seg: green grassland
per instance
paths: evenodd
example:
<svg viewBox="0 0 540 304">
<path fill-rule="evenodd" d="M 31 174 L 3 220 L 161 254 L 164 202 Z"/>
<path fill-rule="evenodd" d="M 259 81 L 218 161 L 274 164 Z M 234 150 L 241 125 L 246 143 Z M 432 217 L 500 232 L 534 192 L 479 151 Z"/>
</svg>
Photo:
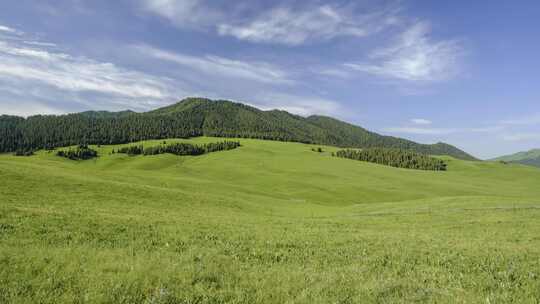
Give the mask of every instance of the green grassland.
<svg viewBox="0 0 540 304">
<path fill-rule="evenodd" d="M 72 161 L 41 150 L 33 157 L 0 156 L 0 303 L 411 303 L 540 303 L 540 170 L 522 165 L 464 161 L 445 157 L 449 171 L 441 172 L 400 169 L 329 156 L 336 148 L 323 146 L 323 154 L 310 151 L 315 146 L 293 143 L 240 139 L 242 148 L 198 156 L 130 156 L 110 153 L 115 146 L 92 147 L 102 155 L 94 160 Z M 201 143 L 221 140 L 203 137 L 190 140 L 166 140 Z M 162 141 L 150 141 L 143 144 L 150 146 Z"/>
</svg>

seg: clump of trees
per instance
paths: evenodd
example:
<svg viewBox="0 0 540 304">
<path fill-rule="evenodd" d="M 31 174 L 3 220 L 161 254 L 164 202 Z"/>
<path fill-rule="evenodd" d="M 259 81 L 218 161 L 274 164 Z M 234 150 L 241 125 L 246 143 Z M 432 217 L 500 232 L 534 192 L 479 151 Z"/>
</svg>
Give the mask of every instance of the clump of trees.
<svg viewBox="0 0 540 304">
<path fill-rule="evenodd" d="M 34 151 L 33 150 L 29 150 L 19 149 L 13 154 L 16 156 L 30 156 L 34 155 Z"/>
<path fill-rule="evenodd" d="M 446 163 L 442 160 L 422 154 L 407 150 L 380 148 L 368 148 L 370 149 L 357 150 L 349 149 L 341 150 L 332 154 L 333 156 L 350 159 L 375 163 L 400 168 L 423 170 L 446 171 L 447 167 Z"/>
<path fill-rule="evenodd" d="M 145 148 L 143 154 L 146 155 L 155 155 L 168 153 L 176 155 L 201 155 L 205 153 L 204 147 L 199 145 L 194 145 L 186 143 L 177 143 L 173 144 L 167 145 L 148 147 L 150 148 Z"/>
<path fill-rule="evenodd" d="M 312 151 L 315 152 L 321 153 L 325 151 L 320 147 L 316 148 L 312 148 Z"/>
<path fill-rule="evenodd" d="M 164 145 L 153 146 L 144 148 L 142 145 L 123 147 L 117 150 L 117 153 L 122 153 L 130 155 L 155 155 L 168 153 L 176 155 L 199 155 L 219 151 L 231 150 L 241 146 L 239 141 L 223 141 L 222 142 L 202 144 L 203 145 L 197 145 L 186 143 L 162 144 Z"/>
<path fill-rule="evenodd" d="M 117 150 L 117 153 L 126 154 L 131 155 L 131 156 L 143 154 L 144 148 L 142 145 L 136 145 L 138 146 L 134 146 L 122 147 Z"/>
<path fill-rule="evenodd" d="M 88 145 L 80 145 L 74 149 L 64 150 L 60 150 L 57 152 L 57 156 L 64 157 L 73 160 L 86 160 L 94 158 L 98 156 L 98 152 L 88 147 Z"/>
<path fill-rule="evenodd" d="M 223 142 L 209 143 L 202 145 L 204 149 L 205 153 L 209 153 L 213 152 L 229 150 L 235 149 L 241 146 L 239 141 L 221 141 Z"/>
</svg>

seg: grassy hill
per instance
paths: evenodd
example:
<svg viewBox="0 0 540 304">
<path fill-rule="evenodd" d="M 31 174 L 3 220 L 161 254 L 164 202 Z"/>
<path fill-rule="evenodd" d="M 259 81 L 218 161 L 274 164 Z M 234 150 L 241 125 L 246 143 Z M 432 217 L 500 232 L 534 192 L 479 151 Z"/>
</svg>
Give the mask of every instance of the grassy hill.
<svg viewBox="0 0 540 304">
<path fill-rule="evenodd" d="M 513 163 L 519 163 L 521 164 L 533 166 L 540 167 L 540 149 L 535 149 L 525 152 L 521 152 L 514 154 L 506 156 L 504 156 L 493 159 L 493 161 L 501 161 Z"/>
<path fill-rule="evenodd" d="M 242 148 L 193 157 L 172 155 L 134 156 L 108 153 L 125 145 L 92 146 L 102 156 L 88 161 L 72 161 L 42 150 L 30 157 L 0 156 L 0 303 L 408 303 L 412 302 L 437 303 L 533 303 L 540 299 L 540 200 L 540 170 L 522 165 L 467 161 L 444 156 L 449 171 L 441 172 L 400 169 L 329 156 L 339 148 L 322 146 L 324 153 L 312 152 L 313 145 L 239 138 Z M 188 140 L 166 140 L 196 143 L 216 142 L 217 138 L 199 137 Z M 143 145 L 156 145 L 159 141 L 145 141 Z"/>
<path fill-rule="evenodd" d="M 145 113 L 136 113 L 128 111 L 114 113 L 108 112 L 85 112 L 77 114 L 54 116 L 34 116 L 26 119 L 12 116 L 0 116 L 0 152 L 14 151 L 20 149 L 51 148 L 61 146 L 80 144 L 114 144 L 131 142 L 141 140 L 170 138 L 185 138 L 201 136 L 236 137 L 332 145 L 343 147 L 366 148 L 374 147 L 407 149 L 421 153 L 435 155 L 449 155 L 460 159 L 475 160 L 472 156 L 450 145 L 441 143 L 433 145 L 420 144 L 404 139 L 376 134 L 365 129 L 329 117 L 313 116 L 306 118 L 278 110 L 264 111 L 242 104 L 221 100 L 215 101 L 202 98 L 188 98 L 176 104 Z"/>
</svg>

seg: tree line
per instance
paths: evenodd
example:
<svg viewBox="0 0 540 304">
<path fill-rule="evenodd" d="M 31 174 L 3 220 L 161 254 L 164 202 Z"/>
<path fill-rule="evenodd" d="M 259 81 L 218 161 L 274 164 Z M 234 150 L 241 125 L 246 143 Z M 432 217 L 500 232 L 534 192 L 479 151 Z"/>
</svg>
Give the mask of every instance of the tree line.
<svg viewBox="0 0 540 304">
<path fill-rule="evenodd" d="M 11 116 L 0 116 L 0 152 L 13 152 L 19 149 L 27 150 L 52 149 L 80 144 L 120 144 L 151 139 L 178 138 L 189 138 L 203 135 L 196 121 L 182 115 L 167 115 L 161 116 L 143 115 L 135 114 L 116 117 L 112 116 L 91 116 L 84 114 L 80 114 L 33 116 L 25 119 Z"/>
<path fill-rule="evenodd" d="M 73 160 L 86 160 L 94 158 L 98 156 L 98 152 L 88 147 L 88 145 L 80 145 L 75 148 L 76 149 L 61 150 L 57 151 L 56 155 L 58 156 L 67 158 Z"/>
<path fill-rule="evenodd" d="M 241 146 L 240 142 L 236 141 L 223 141 L 221 142 L 211 143 L 196 145 L 198 144 L 180 143 L 166 144 L 148 147 L 144 147 L 143 145 L 137 145 L 122 147 L 112 152 L 132 155 L 155 155 L 168 153 L 181 156 L 186 155 L 200 155 L 208 153 L 235 149 Z"/>
<path fill-rule="evenodd" d="M 447 165 L 443 160 L 432 157 L 411 151 L 397 149 L 375 148 L 370 148 L 359 150 L 348 149 L 342 150 L 332 153 L 333 156 L 350 159 L 375 163 L 400 168 L 423 170 L 446 171 L 447 169 Z"/>
</svg>

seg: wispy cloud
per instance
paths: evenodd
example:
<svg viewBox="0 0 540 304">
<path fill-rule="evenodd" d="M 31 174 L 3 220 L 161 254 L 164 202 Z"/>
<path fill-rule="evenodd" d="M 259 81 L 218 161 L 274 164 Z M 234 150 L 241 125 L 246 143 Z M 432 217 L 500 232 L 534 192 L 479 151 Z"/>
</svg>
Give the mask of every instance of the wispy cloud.
<svg viewBox="0 0 540 304">
<path fill-rule="evenodd" d="M 398 9 L 395 5 L 357 13 L 356 6 L 317 5 L 304 4 L 299 6 L 281 5 L 272 7 L 262 14 L 240 13 L 243 7 L 249 6 L 249 2 L 241 4 L 229 1 L 226 8 L 218 9 L 218 4 L 200 0 L 140 0 L 143 9 L 157 15 L 164 17 L 178 27 L 195 27 L 205 30 L 213 31 L 223 36 L 231 36 L 241 40 L 259 43 L 271 43 L 289 45 L 299 45 L 307 42 L 324 41 L 342 36 L 361 37 L 369 36 L 397 23 L 399 19 L 397 15 Z"/>
<path fill-rule="evenodd" d="M 267 110 L 275 109 L 287 111 L 302 116 L 307 116 L 316 114 L 331 115 L 338 115 L 342 114 L 342 109 L 339 102 L 336 101 L 315 96 L 309 96 L 281 93 L 267 92 L 253 96 L 252 106 L 253 105 L 262 109 Z"/>
<path fill-rule="evenodd" d="M 65 99 L 68 95 L 72 101 L 85 99 L 89 100 L 107 100 L 109 107 L 119 104 L 128 106 L 135 109 L 145 108 L 152 104 L 169 102 L 177 98 L 176 95 L 183 93 L 177 89 L 170 79 L 151 75 L 143 72 L 123 68 L 111 63 L 98 61 L 84 57 L 76 56 L 51 50 L 48 42 L 36 41 L 24 36 L 24 41 L 0 38 L 0 87 L 10 88 L 9 93 L 11 97 L 21 100 L 34 100 L 38 103 L 36 98 L 43 99 L 63 93 Z M 42 92 L 41 97 L 31 93 L 38 90 Z"/>
<path fill-rule="evenodd" d="M 339 115 L 341 111 L 339 102 L 307 93 L 292 93 L 288 91 L 302 84 L 299 80 L 294 79 L 292 73 L 284 68 L 264 62 L 256 62 L 233 59 L 210 55 L 194 56 L 165 50 L 146 45 L 141 45 L 133 47 L 146 58 L 155 59 L 180 66 L 191 71 L 190 73 L 183 73 L 177 77 L 189 77 L 191 82 L 202 87 L 202 91 L 211 92 L 207 94 L 214 98 L 237 100 L 265 110 L 277 109 L 284 110 L 297 115 L 306 116 L 314 114 Z"/>
<path fill-rule="evenodd" d="M 288 7 L 281 7 L 273 9 L 247 22 L 225 23 L 218 26 L 218 34 L 232 36 L 238 39 L 254 42 L 275 43 L 290 45 L 299 45 L 311 41 L 329 40 L 341 36 L 363 37 L 368 36 L 394 24 L 397 17 L 393 15 L 394 11 L 383 10 L 366 14 L 352 14 L 352 7 L 343 8 L 330 5 L 323 5 L 299 10 Z"/>
<path fill-rule="evenodd" d="M 54 43 L 47 42 L 33 41 L 23 41 L 23 43 L 29 45 L 33 46 L 46 47 L 55 47 L 58 46 Z"/>
<path fill-rule="evenodd" d="M 450 134 L 458 132 L 458 129 L 448 128 L 429 128 L 409 127 L 391 127 L 387 128 L 384 128 L 383 131 L 385 132 L 394 133 L 409 134 L 432 135 L 443 135 Z"/>
<path fill-rule="evenodd" d="M 64 112 L 64 111 L 55 108 L 42 103 L 35 100 L 24 100 L 20 99 L 16 100 L 8 100 L 0 99 L 0 105 L 2 105 L 2 109 L 0 111 L 0 115 L 12 115 L 25 117 L 33 115 L 56 114 L 60 114 Z"/>
<path fill-rule="evenodd" d="M 503 139 L 506 141 L 518 142 L 519 141 L 529 141 L 540 140 L 540 132 L 536 133 L 521 133 L 509 134 L 503 135 Z"/>
<path fill-rule="evenodd" d="M 252 62 L 236 60 L 211 55 L 203 56 L 194 56 L 178 53 L 171 52 L 153 47 L 144 46 L 136 46 L 136 49 L 146 55 L 157 59 L 170 62 L 211 75 L 219 75 L 227 77 L 241 78 L 264 83 L 285 84 L 293 83 L 287 72 L 271 64 L 263 62 Z"/>
<path fill-rule="evenodd" d="M 326 41 L 339 37 L 361 38 L 383 32 L 389 28 L 402 31 L 388 46 L 376 49 L 363 60 L 355 61 L 346 59 L 336 67 L 320 67 L 315 73 L 331 77 L 348 78 L 360 72 L 381 77 L 385 79 L 402 80 L 417 83 L 422 83 L 446 80 L 455 76 L 459 71 L 464 49 L 457 39 L 438 40 L 431 37 L 431 27 L 428 22 L 413 21 L 400 15 L 402 10 L 399 4 L 382 5 L 360 8 L 358 3 L 347 5 L 303 3 L 276 4 L 259 13 L 254 14 L 252 10 L 245 8 L 255 4 L 229 2 L 226 10 L 219 4 L 204 0 L 139 0 L 144 10 L 167 19 L 179 28 L 193 27 L 224 36 L 230 36 L 247 42 L 295 46 Z"/>
<path fill-rule="evenodd" d="M 167 96 L 167 89 L 162 80 L 139 72 L 122 69 L 111 63 L 104 63 L 85 58 L 71 56 L 67 54 L 50 52 L 46 50 L 25 48 L 4 42 L 0 42 L 0 68 L 1 72 L 0 77 L 4 78 L 9 77 L 40 82 L 66 91 L 89 91 L 135 98 L 153 98 L 160 99 Z"/>
<path fill-rule="evenodd" d="M 506 141 L 513 142 L 532 142 L 540 140 L 540 130 L 538 130 L 538 126 L 540 126 L 540 113 L 533 113 L 533 114 L 521 116 L 522 117 L 513 118 L 500 121 L 500 126 L 503 126 L 508 129 L 507 132 L 502 135 L 502 139 Z"/>
<path fill-rule="evenodd" d="M 5 39 L 17 41 L 21 39 L 21 38 L 24 34 L 25 33 L 12 27 L 0 24 L 0 39 Z"/>
<path fill-rule="evenodd" d="M 404 126 L 402 127 L 390 127 L 382 129 L 382 131 L 392 133 L 406 134 L 427 135 L 445 135 L 459 133 L 487 133 L 498 132 L 504 129 L 504 127 L 500 126 L 477 127 L 461 128 L 447 128 L 425 127 Z M 429 124 L 424 123 L 424 125 L 430 125 L 431 121 Z"/>
<path fill-rule="evenodd" d="M 211 7 L 201 0 L 139 0 L 142 9 L 149 12 L 156 14 L 167 19 L 178 27 L 207 27 L 224 18 L 223 14 L 218 10 Z"/>
<path fill-rule="evenodd" d="M 420 125 L 428 125 L 432 124 L 432 121 L 430 120 L 419 118 L 414 118 L 416 119 L 411 119 L 411 121 L 413 124 Z"/>
<path fill-rule="evenodd" d="M 283 109 L 299 115 L 324 114 L 332 115 L 340 112 L 339 102 L 304 93 L 283 93 L 284 89 L 292 89 L 297 83 L 287 70 L 269 63 L 239 60 L 216 56 L 194 56 L 164 50 L 147 45 L 126 46 L 124 50 L 139 60 L 152 64 L 162 61 L 166 67 L 155 65 L 153 69 L 157 75 L 123 67 L 116 64 L 58 51 L 62 47 L 45 41 L 35 40 L 28 35 L 24 35 L 18 40 L 0 38 L 0 114 L 12 114 L 24 116 L 41 113 L 53 114 L 92 109 L 118 110 L 127 108 L 142 111 L 168 104 L 190 95 L 200 95 L 216 98 L 227 98 L 246 101 L 264 109 Z M 183 67 L 170 70 L 171 64 Z M 181 70 L 181 74 L 174 71 Z"/>
<path fill-rule="evenodd" d="M 535 113 L 537 114 L 534 114 L 517 118 L 509 119 L 501 121 L 501 124 L 507 125 L 524 126 L 540 125 L 540 113 Z"/>
<path fill-rule="evenodd" d="M 312 68 L 311 71 L 316 74 L 317 74 L 331 78 L 336 78 L 347 79 L 352 77 L 354 75 L 350 71 L 338 68 L 332 67 L 319 67 L 317 68 Z"/>
<path fill-rule="evenodd" d="M 0 32 L 14 33 L 18 32 L 14 29 L 6 26 L 0 25 Z"/>
<path fill-rule="evenodd" d="M 397 40 L 391 46 L 373 51 L 369 57 L 369 61 L 347 63 L 343 65 L 349 69 L 374 75 L 386 78 L 404 80 L 414 82 L 429 82 L 449 79 L 456 75 L 459 69 L 460 63 L 464 50 L 457 40 L 448 40 L 436 41 L 429 36 L 431 30 L 429 24 L 425 22 L 417 22 L 399 36 Z"/>
</svg>

